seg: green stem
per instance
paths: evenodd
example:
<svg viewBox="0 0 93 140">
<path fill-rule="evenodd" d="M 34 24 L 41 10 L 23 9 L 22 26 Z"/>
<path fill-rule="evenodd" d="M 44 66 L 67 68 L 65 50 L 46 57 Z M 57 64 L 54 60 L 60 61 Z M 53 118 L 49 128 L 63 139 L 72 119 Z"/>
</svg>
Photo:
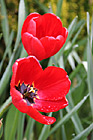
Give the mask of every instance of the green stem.
<svg viewBox="0 0 93 140">
<path fill-rule="evenodd" d="M 12 103 L 12 100 L 11 95 L 1 107 L 0 110 L 0 118 L 3 114 Z"/>
</svg>

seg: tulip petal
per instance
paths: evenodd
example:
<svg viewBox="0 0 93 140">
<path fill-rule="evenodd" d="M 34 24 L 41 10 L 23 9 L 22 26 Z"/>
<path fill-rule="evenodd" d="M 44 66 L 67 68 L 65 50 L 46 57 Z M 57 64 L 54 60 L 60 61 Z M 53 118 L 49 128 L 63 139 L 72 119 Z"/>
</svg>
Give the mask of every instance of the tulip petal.
<svg viewBox="0 0 93 140">
<path fill-rule="evenodd" d="M 27 32 L 27 30 L 30 20 L 33 19 L 37 18 L 42 15 L 38 14 L 39 13 L 30 13 L 32 14 L 28 15 L 24 22 L 24 23 L 22 27 L 21 35 L 23 35 L 23 33 Z"/>
<path fill-rule="evenodd" d="M 43 100 L 37 99 L 35 100 L 35 104 L 32 106 L 35 108 L 39 111 L 49 113 L 50 112 L 54 112 L 64 108 L 68 105 L 68 102 L 66 98 L 64 97 L 63 96 L 62 100 L 52 101 Z"/>
<path fill-rule="evenodd" d="M 63 35 L 65 39 L 65 41 L 68 35 L 68 31 L 64 26 L 62 29 L 62 35 Z"/>
<path fill-rule="evenodd" d="M 39 39 L 45 36 L 50 36 L 57 37 L 58 35 L 62 35 L 62 30 L 63 26 L 62 28 L 62 23 L 59 17 L 58 17 L 52 13 L 47 13 L 42 16 L 40 16 L 35 20 L 36 22 L 36 35 Z"/>
<path fill-rule="evenodd" d="M 11 89 L 12 102 L 17 109 L 23 113 L 25 113 L 37 121 L 41 123 L 49 125 L 50 124 L 54 123 L 56 120 L 54 117 L 49 117 L 41 114 L 35 109 L 31 106 L 28 106 L 26 101 L 24 100 L 26 99 L 19 98 L 23 96 L 22 95 L 19 91 L 19 94 L 17 90 L 13 88 L 14 89 Z"/>
<path fill-rule="evenodd" d="M 54 117 L 51 117 L 40 114 L 37 110 L 32 107 L 29 107 L 29 111 L 28 109 L 27 115 L 31 116 L 30 117 L 43 124 L 49 125 L 54 123 L 56 120 Z"/>
<path fill-rule="evenodd" d="M 38 61 L 34 56 L 28 56 L 30 57 L 18 59 L 14 64 L 13 67 L 12 71 L 13 69 L 13 75 L 11 81 L 11 86 L 13 86 L 17 85 L 20 80 L 20 83 L 24 82 L 26 84 L 32 84 L 32 83 L 37 77 L 41 77 L 39 75 L 41 74 L 42 70 L 41 66 Z"/>
<path fill-rule="evenodd" d="M 52 56 L 59 51 L 65 42 L 65 40 L 63 36 L 61 35 L 57 36 L 56 38 L 52 37 L 48 37 L 48 36 L 41 38 L 40 40 L 44 48 L 46 53 L 45 58 L 47 58 L 51 56 Z"/>
<path fill-rule="evenodd" d="M 37 38 L 30 34 L 26 32 L 26 34 L 25 32 L 22 36 L 22 40 L 24 47 L 29 55 L 33 55 L 37 57 L 37 59 L 41 60 L 44 59 L 45 55 L 45 51 L 43 46 L 39 40 Z"/>
<path fill-rule="evenodd" d="M 42 72 L 42 74 L 39 79 L 38 78 L 35 82 L 35 86 L 38 90 L 39 88 L 38 94 L 39 98 L 43 100 L 61 100 L 68 92 L 69 91 L 71 82 L 70 81 L 68 78 L 66 71 L 63 69 L 62 69 L 55 67 L 51 66 L 47 68 Z"/>
<path fill-rule="evenodd" d="M 32 18 L 29 22 L 27 29 L 27 32 L 33 35 L 34 36 L 36 36 L 36 23 Z"/>
</svg>

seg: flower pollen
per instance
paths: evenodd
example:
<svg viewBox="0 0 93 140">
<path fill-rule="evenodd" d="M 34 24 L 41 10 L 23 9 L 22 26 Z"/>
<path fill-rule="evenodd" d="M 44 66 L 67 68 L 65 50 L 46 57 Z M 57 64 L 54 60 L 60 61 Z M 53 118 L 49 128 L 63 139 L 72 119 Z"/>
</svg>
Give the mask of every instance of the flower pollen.
<svg viewBox="0 0 93 140">
<path fill-rule="evenodd" d="M 24 84 L 24 81 L 21 85 L 19 81 L 18 86 L 15 86 L 16 90 L 17 90 L 23 95 L 23 99 L 25 99 L 28 105 L 30 105 L 34 103 L 35 103 L 35 98 L 38 98 L 37 93 L 38 90 L 34 87 L 34 85 L 33 83 L 30 87 L 29 83 L 28 85 Z"/>
</svg>

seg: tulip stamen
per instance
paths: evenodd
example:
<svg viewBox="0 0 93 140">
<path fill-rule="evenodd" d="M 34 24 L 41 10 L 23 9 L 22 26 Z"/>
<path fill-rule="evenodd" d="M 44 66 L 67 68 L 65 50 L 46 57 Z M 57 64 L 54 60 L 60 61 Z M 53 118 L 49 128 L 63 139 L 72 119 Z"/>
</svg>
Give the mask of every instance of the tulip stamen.
<svg viewBox="0 0 93 140">
<path fill-rule="evenodd" d="M 38 90 L 33 86 L 33 84 L 30 86 L 29 84 L 27 85 L 24 84 L 24 81 L 21 85 L 20 83 L 19 81 L 18 86 L 15 86 L 16 89 L 23 95 L 23 99 L 25 99 L 26 100 L 28 105 L 32 105 L 30 104 L 35 103 L 35 99 L 38 98 L 37 93 Z"/>
</svg>

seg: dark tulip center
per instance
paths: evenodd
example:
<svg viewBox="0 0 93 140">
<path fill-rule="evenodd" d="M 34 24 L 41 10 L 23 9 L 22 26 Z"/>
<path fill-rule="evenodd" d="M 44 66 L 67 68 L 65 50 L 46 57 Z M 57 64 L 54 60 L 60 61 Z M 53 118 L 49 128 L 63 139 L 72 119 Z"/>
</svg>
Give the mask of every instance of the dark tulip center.
<svg viewBox="0 0 93 140">
<path fill-rule="evenodd" d="M 25 99 L 26 100 L 28 105 L 33 104 L 31 103 L 35 103 L 34 100 L 36 97 L 37 99 L 37 90 L 38 89 L 34 88 L 33 84 L 30 86 L 29 84 L 27 85 L 24 84 L 24 81 L 21 85 L 19 82 L 18 86 L 15 86 L 16 89 L 23 95 L 23 99 Z"/>
</svg>

